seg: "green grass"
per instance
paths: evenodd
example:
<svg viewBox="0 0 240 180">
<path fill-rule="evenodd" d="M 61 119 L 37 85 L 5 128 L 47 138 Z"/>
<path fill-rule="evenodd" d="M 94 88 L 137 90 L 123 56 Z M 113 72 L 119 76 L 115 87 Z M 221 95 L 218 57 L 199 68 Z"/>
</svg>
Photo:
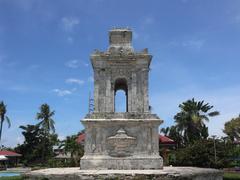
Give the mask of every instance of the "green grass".
<svg viewBox="0 0 240 180">
<path fill-rule="evenodd" d="M 231 172 L 225 172 L 224 174 L 224 178 L 222 179 L 227 180 L 240 180 L 240 173 L 231 173 L 233 172 L 229 173 Z"/>
<path fill-rule="evenodd" d="M 14 176 L 10 177 L 0 177 L 0 180 L 23 180 L 23 178 L 19 176 Z"/>
</svg>

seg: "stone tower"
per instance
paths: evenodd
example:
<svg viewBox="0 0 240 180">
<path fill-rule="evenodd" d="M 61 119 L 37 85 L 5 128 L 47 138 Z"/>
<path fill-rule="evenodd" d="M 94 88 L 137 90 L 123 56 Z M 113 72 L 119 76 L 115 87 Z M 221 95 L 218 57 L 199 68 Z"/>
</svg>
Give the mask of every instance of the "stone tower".
<svg viewBox="0 0 240 180">
<path fill-rule="evenodd" d="M 86 116 L 82 121 L 85 127 L 86 132 L 85 145 L 85 153 L 81 161 L 81 169 L 162 169 L 162 159 L 159 155 L 159 142 L 158 127 L 162 122 L 157 115 L 150 113 L 149 109 L 148 86 L 148 80 L 149 68 L 152 57 L 145 48 L 142 52 L 135 52 L 132 46 L 132 31 L 129 29 L 121 29 L 117 28 L 109 31 L 109 49 L 105 52 L 95 51 L 91 56 L 91 61 L 94 72 L 94 112 Z M 126 93 L 126 112 L 120 113 L 115 113 L 115 98 L 116 92 L 121 89 Z"/>
</svg>

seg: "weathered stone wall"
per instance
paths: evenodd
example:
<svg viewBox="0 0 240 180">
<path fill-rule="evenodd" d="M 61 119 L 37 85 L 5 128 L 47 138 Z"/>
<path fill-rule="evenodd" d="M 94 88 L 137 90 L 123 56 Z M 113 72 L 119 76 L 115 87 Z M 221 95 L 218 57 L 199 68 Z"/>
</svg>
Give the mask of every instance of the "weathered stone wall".
<svg viewBox="0 0 240 180">
<path fill-rule="evenodd" d="M 127 29 L 115 29 L 110 31 L 109 36 L 110 45 L 108 51 L 104 52 L 95 51 L 91 56 L 91 60 L 94 71 L 94 102 L 95 112 L 114 112 L 114 102 L 116 90 L 116 86 L 119 85 L 115 83 L 119 80 L 124 80 L 126 88 L 119 87 L 119 89 L 123 89 L 128 97 L 127 100 L 127 106 L 128 112 L 149 112 L 148 84 L 148 78 L 149 68 L 152 56 L 148 53 L 146 49 L 141 52 L 134 52 L 134 51 L 131 45 L 132 37 L 132 32 Z"/>
<path fill-rule="evenodd" d="M 161 169 L 163 164 L 162 159 L 159 155 L 159 149 L 158 140 L 159 142 L 158 127 L 160 123 L 161 125 L 161 120 L 157 119 L 84 119 L 82 122 L 86 128 L 85 147 L 85 151 L 84 155 L 81 159 L 81 163 L 80 168 L 83 169 Z"/>
<path fill-rule="evenodd" d="M 85 151 L 84 155 L 81 159 L 81 169 L 158 169 L 162 169 L 163 164 L 162 159 L 159 154 L 159 143 L 158 127 L 162 122 L 157 115 L 150 114 L 149 109 L 148 86 L 148 78 L 150 62 L 152 57 L 146 49 L 141 52 L 135 52 L 131 44 L 132 40 L 132 32 L 128 29 L 114 29 L 109 32 L 109 40 L 110 44 L 108 50 L 104 52 L 95 51 L 91 56 L 91 60 L 94 72 L 94 110 L 93 114 L 89 114 L 82 122 L 85 127 L 86 134 L 85 141 Z M 115 95 L 118 90 L 124 90 L 127 97 L 127 112 L 123 113 L 115 113 Z"/>
<path fill-rule="evenodd" d="M 125 120 L 109 119 L 95 119 L 97 120 L 89 119 L 84 119 L 82 122 L 86 128 L 85 149 L 85 155 L 93 155 L 91 154 L 100 155 L 109 155 L 109 147 L 107 143 L 107 138 L 115 135 L 119 129 L 125 130 L 126 134 L 131 137 L 135 137 L 136 141 L 132 147 L 129 144 L 127 148 L 130 150 L 130 148 L 135 148 L 131 156 L 135 155 L 142 156 L 159 155 L 158 136 L 158 126 L 162 122 L 158 120 L 138 119 L 129 119 Z"/>
</svg>

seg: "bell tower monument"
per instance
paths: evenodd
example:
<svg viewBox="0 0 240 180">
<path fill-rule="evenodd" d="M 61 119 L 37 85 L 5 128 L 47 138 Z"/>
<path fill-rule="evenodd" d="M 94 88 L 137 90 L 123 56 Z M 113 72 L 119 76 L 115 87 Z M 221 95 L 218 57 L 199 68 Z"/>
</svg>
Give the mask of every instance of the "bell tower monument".
<svg viewBox="0 0 240 180">
<path fill-rule="evenodd" d="M 82 122 L 85 127 L 85 152 L 80 164 L 80 169 L 161 169 L 163 165 L 162 159 L 159 155 L 159 140 L 158 127 L 162 122 L 156 114 L 151 114 L 149 105 L 148 86 L 149 67 L 151 62 L 152 57 L 145 48 L 142 52 L 135 52 L 132 46 L 132 30 L 123 28 L 117 28 L 109 31 L 109 46 L 107 51 L 103 52 L 96 50 L 91 56 L 91 61 L 94 73 L 94 112 L 86 115 Z M 126 97 L 126 112 L 115 112 L 115 95 L 118 90 L 124 90 Z"/>
</svg>

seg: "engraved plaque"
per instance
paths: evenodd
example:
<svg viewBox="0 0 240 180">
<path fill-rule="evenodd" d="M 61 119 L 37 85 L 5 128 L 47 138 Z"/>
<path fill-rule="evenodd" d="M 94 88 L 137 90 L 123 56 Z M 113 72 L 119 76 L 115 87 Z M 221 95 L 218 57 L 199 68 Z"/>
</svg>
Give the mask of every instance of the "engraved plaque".
<svg viewBox="0 0 240 180">
<path fill-rule="evenodd" d="M 131 156 L 133 152 L 133 150 L 136 144 L 136 138 L 134 137 L 128 136 L 125 131 L 125 130 L 121 128 L 117 131 L 116 135 L 108 137 L 107 139 L 108 149 L 109 155 L 115 157 L 122 157 Z"/>
</svg>

